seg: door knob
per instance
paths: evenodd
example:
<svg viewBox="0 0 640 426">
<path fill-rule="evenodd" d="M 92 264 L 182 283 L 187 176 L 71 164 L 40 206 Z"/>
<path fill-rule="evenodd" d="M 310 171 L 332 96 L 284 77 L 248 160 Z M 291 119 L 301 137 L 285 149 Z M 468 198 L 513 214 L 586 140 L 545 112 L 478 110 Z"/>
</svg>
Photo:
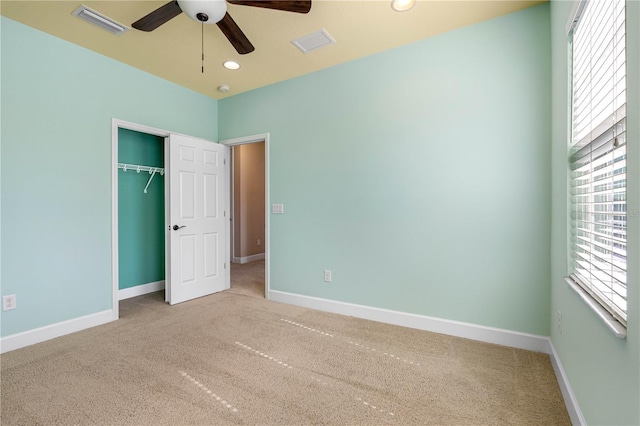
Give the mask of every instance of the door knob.
<svg viewBox="0 0 640 426">
<path fill-rule="evenodd" d="M 176 231 L 182 228 L 186 227 L 187 226 L 182 226 L 174 225 L 173 228 L 174 231 Z"/>
</svg>

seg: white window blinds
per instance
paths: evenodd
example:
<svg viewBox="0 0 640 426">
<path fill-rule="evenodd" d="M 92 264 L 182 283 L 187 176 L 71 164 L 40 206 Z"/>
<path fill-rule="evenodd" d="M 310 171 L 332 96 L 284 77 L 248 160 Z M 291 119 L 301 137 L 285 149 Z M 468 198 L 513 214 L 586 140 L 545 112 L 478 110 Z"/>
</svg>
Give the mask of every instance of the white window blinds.
<svg viewBox="0 0 640 426">
<path fill-rule="evenodd" d="M 571 278 L 594 298 L 619 322 L 626 326 L 627 310 L 626 296 L 627 292 L 626 193 L 626 93 L 625 0 L 592 0 L 586 2 L 570 33 L 572 48 L 572 134 L 569 156 L 571 175 L 571 235 L 570 239 L 571 257 Z"/>
</svg>

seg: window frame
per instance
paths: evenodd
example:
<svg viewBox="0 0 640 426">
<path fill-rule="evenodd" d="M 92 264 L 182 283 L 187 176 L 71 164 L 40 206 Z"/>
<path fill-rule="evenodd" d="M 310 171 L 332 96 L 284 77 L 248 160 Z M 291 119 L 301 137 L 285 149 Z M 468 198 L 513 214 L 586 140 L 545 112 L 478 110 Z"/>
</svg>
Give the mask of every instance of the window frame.
<svg viewBox="0 0 640 426">
<path fill-rule="evenodd" d="M 626 31 L 626 4 L 621 14 L 625 23 L 618 25 L 622 30 L 624 57 L 624 65 L 614 69 L 610 82 L 615 82 L 615 73 L 622 69 L 624 81 L 623 90 L 625 94 L 623 107 L 618 109 L 613 102 L 613 112 L 606 117 L 613 122 L 611 137 L 593 131 L 595 119 L 590 116 L 588 120 L 590 130 L 587 135 L 576 133 L 576 113 L 582 106 L 576 109 L 576 88 L 586 84 L 594 69 L 593 62 L 588 63 L 589 78 L 585 76 L 576 86 L 574 77 L 575 65 L 575 57 L 574 33 L 579 27 L 582 18 L 586 15 L 590 0 L 582 0 L 577 5 L 567 26 L 569 101 L 570 110 L 568 123 L 569 127 L 568 156 L 568 191 L 567 198 L 569 213 L 569 234 L 567 244 L 569 276 L 565 277 L 566 282 L 618 337 L 626 338 L 627 300 L 627 283 L 626 264 L 627 260 L 626 215 L 626 162 L 628 158 L 626 152 L 626 134 L 626 82 L 627 76 Z M 594 154 L 600 150 L 611 156 L 610 166 L 612 187 L 605 194 L 613 196 L 602 203 L 607 207 L 604 211 L 611 214 L 611 220 L 606 226 L 612 229 L 610 235 L 605 235 L 603 239 L 610 239 L 610 245 L 601 249 L 611 248 L 611 269 L 618 269 L 613 259 L 617 256 L 612 249 L 620 247 L 615 240 L 624 232 L 624 309 L 620 308 L 615 301 L 614 288 L 619 282 L 620 275 L 609 274 L 611 282 L 607 288 L 611 290 L 611 297 L 599 292 L 597 284 L 588 282 L 586 275 L 593 275 L 594 270 L 600 272 L 598 262 L 603 263 L 601 259 L 595 260 L 599 250 L 594 243 L 603 237 L 592 229 L 586 231 L 592 235 L 588 241 L 586 251 L 579 243 L 579 234 L 584 233 L 585 229 L 579 229 L 577 223 L 590 222 L 594 228 L 599 225 L 604 226 L 605 222 L 599 222 L 594 218 L 597 212 L 594 199 L 597 195 L 590 180 L 588 192 L 580 192 L 578 171 L 581 163 L 591 171 L 585 173 L 589 180 L 594 177 L 595 171 L 591 165 L 602 160 Z M 621 151 L 624 156 L 624 209 L 621 202 L 616 203 L 615 179 L 617 158 L 615 153 Z M 612 43 L 611 57 L 617 58 L 614 51 L 617 46 L 613 40 L 618 40 L 621 34 L 617 28 L 604 25 L 596 28 L 601 32 L 608 28 L 612 28 L 611 37 L 605 37 L 603 41 Z M 582 268 L 578 266 L 580 253 L 586 253 L 589 259 L 582 262 L 591 268 L 587 270 L 588 274 L 578 273 Z M 589 91 L 590 97 L 587 103 L 589 111 L 593 111 L 600 101 L 595 101 L 593 92 Z M 618 219 L 624 215 L 624 228 L 616 234 L 614 215 Z M 578 205 L 593 204 L 593 210 L 580 211 Z M 596 64 L 606 63 L 606 54 L 595 58 Z M 619 145 L 617 132 L 621 129 L 623 143 Z M 586 45 L 578 46 L 578 50 L 584 50 L 590 46 Z M 605 121 L 596 121 L 595 126 L 601 126 Z M 591 215 L 592 220 L 582 218 L 583 215 Z M 616 92 L 612 91 L 613 98 L 617 101 Z M 575 201 L 585 197 L 589 201 Z M 576 142 L 576 134 L 582 138 Z M 579 161 L 588 157 L 583 164 Z M 602 143 L 596 141 L 600 140 L 607 140 Z M 618 118 L 619 112 L 623 118 Z"/>
</svg>

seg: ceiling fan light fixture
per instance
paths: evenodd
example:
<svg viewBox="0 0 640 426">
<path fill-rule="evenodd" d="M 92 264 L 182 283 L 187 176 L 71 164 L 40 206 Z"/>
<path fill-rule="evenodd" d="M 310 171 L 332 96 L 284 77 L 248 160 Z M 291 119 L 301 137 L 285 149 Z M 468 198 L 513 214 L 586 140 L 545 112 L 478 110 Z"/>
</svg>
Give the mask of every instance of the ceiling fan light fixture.
<svg viewBox="0 0 640 426">
<path fill-rule="evenodd" d="M 226 0 L 177 0 L 178 4 L 183 12 L 192 19 L 198 22 L 202 22 L 206 24 L 214 24 L 222 20 L 226 13 L 227 9 Z"/>
<path fill-rule="evenodd" d="M 414 7 L 416 2 L 416 0 L 392 0 L 391 5 L 391 6 L 394 11 L 401 12 L 407 11 Z"/>
<path fill-rule="evenodd" d="M 236 70 L 240 68 L 240 64 L 236 62 L 231 60 L 226 60 L 228 61 L 223 62 L 223 67 L 230 70 Z"/>
</svg>

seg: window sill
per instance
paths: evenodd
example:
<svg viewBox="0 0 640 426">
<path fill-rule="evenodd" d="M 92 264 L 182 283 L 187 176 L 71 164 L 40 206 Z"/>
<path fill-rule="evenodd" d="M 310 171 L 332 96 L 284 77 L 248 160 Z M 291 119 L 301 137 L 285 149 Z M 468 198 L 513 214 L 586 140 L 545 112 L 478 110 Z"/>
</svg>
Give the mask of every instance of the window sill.
<svg viewBox="0 0 640 426">
<path fill-rule="evenodd" d="M 626 338 L 627 334 L 626 327 L 619 322 L 583 289 L 569 277 L 565 277 L 565 280 L 570 287 L 577 293 L 590 309 L 594 311 L 597 315 L 605 324 L 611 332 L 612 331 L 618 338 Z"/>
</svg>

